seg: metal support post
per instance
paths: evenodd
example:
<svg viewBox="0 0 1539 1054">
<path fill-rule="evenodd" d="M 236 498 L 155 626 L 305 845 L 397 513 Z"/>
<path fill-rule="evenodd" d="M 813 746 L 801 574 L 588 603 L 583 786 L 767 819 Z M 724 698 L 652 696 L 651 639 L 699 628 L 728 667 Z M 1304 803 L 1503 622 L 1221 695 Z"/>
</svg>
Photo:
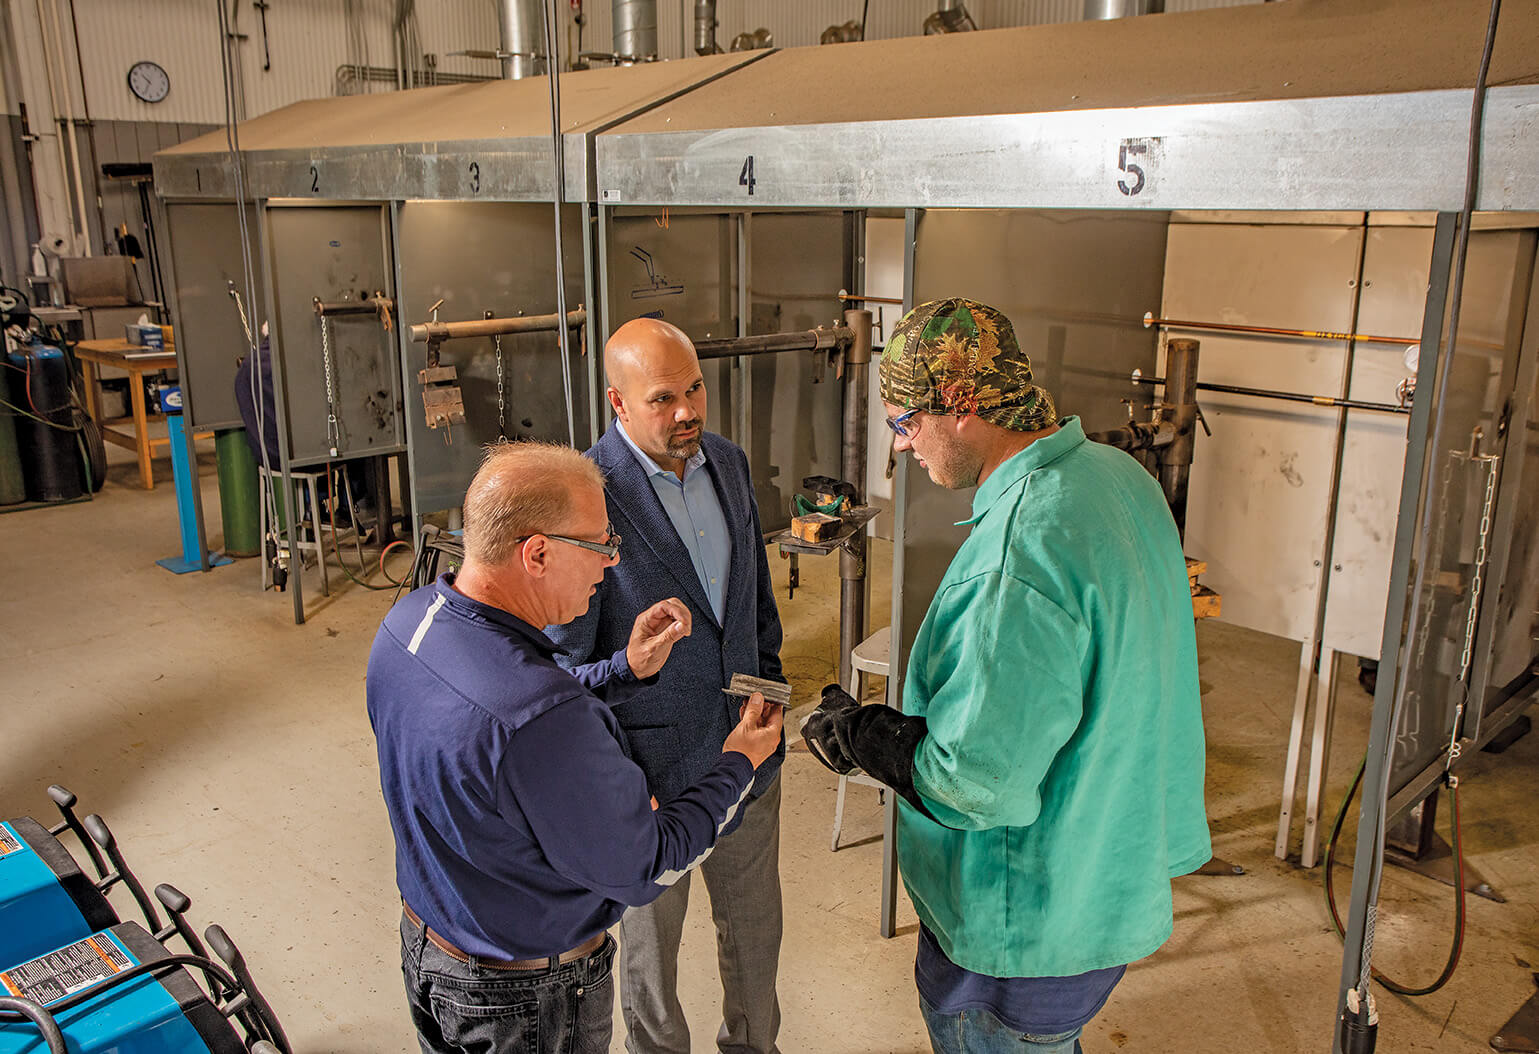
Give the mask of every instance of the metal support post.
<svg viewBox="0 0 1539 1054">
<path fill-rule="evenodd" d="M 1361 986 L 1366 991 L 1371 951 L 1371 929 L 1377 909 L 1377 880 L 1382 864 L 1388 782 L 1397 712 L 1403 704 L 1407 678 L 1402 651 L 1404 627 L 1415 624 L 1420 590 L 1414 590 L 1413 565 L 1418 547 L 1424 550 L 1427 523 L 1419 524 L 1417 514 L 1427 478 L 1428 433 L 1433 432 L 1434 400 L 1444 396 L 1443 385 L 1437 382 L 1449 350 L 1443 347 L 1444 324 L 1449 305 L 1450 282 L 1457 214 L 1440 212 L 1436 222 L 1422 334 L 1420 371 L 1426 381 L 1414 402 L 1408 429 L 1406 456 L 1381 650 L 1380 670 L 1374 700 L 1358 824 L 1352 888 L 1335 1018 L 1332 1022 L 1333 1051 L 1342 1054 L 1338 1024 L 1346 1011 L 1348 991 Z"/>
<path fill-rule="evenodd" d="M 1197 419 L 1196 392 L 1199 344 L 1197 340 L 1177 338 L 1167 341 L 1166 401 L 1171 407 L 1171 419 L 1176 431 L 1173 441 L 1159 450 L 1160 480 L 1180 533 L 1184 539 L 1185 520 Z"/>
<path fill-rule="evenodd" d="M 908 477 L 912 464 L 912 458 L 904 457 L 898 460 L 893 479 L 894 523 L 894 548 L 892 565 L 891 648 L 887 682 L 888 704 L 900 710 L 908 649 L 904 637 L 904 602 L 902 585 L 906 558 L 903 526 L 906 515 Z M 884 805 L 883 828 L 883 868 L 879 926 L 882 937 L 890 938 L 896 935 L 896 916 L 899 876 L 897 856 L 897 794 L 887 794 Z M 905 213 L 903 292 L 903 310 L 906 314 L 914 305 L 915 248 L 920 210 L 908 208 Z"/>
<path fill-rule="evenodd" d="M 299 545 L 299 523 L 303 510 L 294 492 L 286 398 L 276 398 L 275 405 L 279 440 L 281 503 L 275 502 L 276 507 L 287 509 L 288 550 L 290 569 L 286 588 L 291 592 L 295 625 L 302 625 L 305 620 L 303 604 L 303 557 Z M 265 199 L 257 202 L 262 268 L 265 276 L 266 316 L 271 322 L 269 333 L 269 358 L 275 392 L 286 392 L 276 305 L 277 274 L 272 244 L 271 218 L 268 214 L 268 203 Z M 315 537 L 320 539 L 318 510 L 310 510 L 316 526 Z M 324 561 L 324 548 L 317 546 L 317 561 Z M 265 561 L 267 539 L 263 538 Z"/>
<path fill-rule="evenodd" d="M 750 335 L 751 311 L 751 213 L 739 212 L 736 218 L 737 334 L 740 341 Z M 734 440 L 746 450 L 749 442 L 749 430 L 751 422 L 751 363 L 747 354 L 739 354 L 731 365 L 731 390 L 735 411 Z"/>
<path fill-rule="evenodd" d="M 853 505 L 864 505 L 868 499 L 867 488 L 869 399 L 868 371 L 872 352 L 872 312 L 864 309 L 849 309 L 844 312 L 845 325 L 855 333 L 854 341 L 844 352 L 844 401 L 842 435 L 842 478 L 856 489 Z M 852 650 L 865 639 L 867 628 L 868 591 L 867 564 L 868 539 L 866 530 L 862 529 L 846 541 L 840 552 L 841 591 L 839 649 L 839 684 L 851 684 Z"/>
</svg>

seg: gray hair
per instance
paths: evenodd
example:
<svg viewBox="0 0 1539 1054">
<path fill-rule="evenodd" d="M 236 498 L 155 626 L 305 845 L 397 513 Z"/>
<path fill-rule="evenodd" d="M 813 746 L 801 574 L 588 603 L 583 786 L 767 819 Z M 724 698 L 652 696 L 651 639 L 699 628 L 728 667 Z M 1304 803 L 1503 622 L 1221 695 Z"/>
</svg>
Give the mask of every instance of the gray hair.
<svg viewBox="0 0 1539 1054">
<path fill-rule="evenodd" d="M 482 462 L 467 491 L 464 503 L 464 542 L 467 559 L 492 566 L 503 564 L 514 554 L 518 540 L 531 534 L 568 531 L 573 513 L 573 493 L 583 485 L 603 489 L 604 477 L 596 464 L 569 446 L 535 441 L 502 441 L 488 445 Z"/>
</svg>

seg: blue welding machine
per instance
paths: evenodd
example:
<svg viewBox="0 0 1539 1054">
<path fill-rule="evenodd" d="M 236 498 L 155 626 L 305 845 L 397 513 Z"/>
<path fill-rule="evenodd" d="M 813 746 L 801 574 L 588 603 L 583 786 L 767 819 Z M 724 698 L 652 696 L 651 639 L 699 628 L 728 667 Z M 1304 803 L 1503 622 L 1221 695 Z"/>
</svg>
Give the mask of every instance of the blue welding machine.
<svg viewBox="0 0 1539 1054">
<path fill-rule="evenodd" d="M 135 922 L 117 924 L 0 972 L 0 992 L 44 1011 L 27 1015 L 0 1012 L 0 1054 L 34 1054 L 53 1047 L 39 1016 L 57 1025 L 69 1054 L 239 1054 L 266 1042 L 284 1054 L 290 1051 L 286 1038 L 250 977 L 242 957 L 218 926 L 210 927 L 206 936 L 229 969 L 199 954 L 173 954 Z M 201 972 L 209 988 L 204 990 L 187 968 Z M 241 1034 L 231 1023 L 232 1018 L 241 1025 Z"/>
<path fill-rule="evenodd" d="M 105 896 L 109 871 L 99 851 L 74 813 L 75 795 L 58 785 L 47 788 L 63 819 L 56 827 L 46 828 L 29 817 L 0 822 L 0 964 L 26 960 L 120 921 Z M 86 875 L 56 836 L 67 830 L 74 832 L 96 868 L 97 880 Z"/>
<path fill-rule="evenodd" d="M 118 916 L 94 883 L 80 870 L 72 856 L 50 832 L 28 817 L 0 823 L 0 962 L 22 961 L 118 922 Z"/>
</svg>

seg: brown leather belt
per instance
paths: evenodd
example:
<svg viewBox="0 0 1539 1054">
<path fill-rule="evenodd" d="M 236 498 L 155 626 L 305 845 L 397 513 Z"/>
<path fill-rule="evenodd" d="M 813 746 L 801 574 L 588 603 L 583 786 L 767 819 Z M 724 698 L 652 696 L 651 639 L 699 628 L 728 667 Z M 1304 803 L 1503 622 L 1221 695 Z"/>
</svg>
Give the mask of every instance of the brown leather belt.
<svg viewBox="0 0 1539 1054">
<path fill-rule="evenodd" d="M 603 931 L 574 948 L 554 956 L 515 960 L 504 960 L 481 956 L 473 956 L 456 947 L 426 925 L 412 908 L 403 901 L 403 912 L 410 921 L 424 930 L 427 938 L 434 946 L 459 962 L 469 964 L 473 959 L 478 966 L 496 970 L 515 971 L 546 969 L 584 957 L 600 949 L 603 945 L 606 935 Z"/>
</svg>

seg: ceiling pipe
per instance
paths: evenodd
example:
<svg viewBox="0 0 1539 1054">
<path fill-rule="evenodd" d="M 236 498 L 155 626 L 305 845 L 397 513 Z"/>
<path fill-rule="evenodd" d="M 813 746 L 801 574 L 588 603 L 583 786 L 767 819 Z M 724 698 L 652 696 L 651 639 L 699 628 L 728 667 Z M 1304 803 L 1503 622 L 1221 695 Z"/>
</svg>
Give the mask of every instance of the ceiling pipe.
<svg viewBox="0 0 1539 1054">
<path fill-rule="evenodd" d="M 501 46 L 499 50 L 504 79 L 517 79 L 542 74 L 545 68 L 541 14 L 543 0 L 498 0 L 498 10 Z"/>
<path fill-rule="evenodd" d="M 657 61 L 658 55 L 657 12 L 656 0 L 613 0 L 612 12 L 613 34 L 613 50 L 617 64 Z"/>
<path fill-rule="evenodd" d="M 1163 13 L 1165 9 L 1165 0 L 1085 0 L 1085 20 L 1108 20 L 1140 15 Z"/>
<path fill-rule="evenodd" d="M 716 16 L 716 0 L 696 0 L 694 20 L 694 47 L 696 54 L 702 56 L 722 53 L 716 38 L 716 31 L 718 24 Z"/>
</svg>

